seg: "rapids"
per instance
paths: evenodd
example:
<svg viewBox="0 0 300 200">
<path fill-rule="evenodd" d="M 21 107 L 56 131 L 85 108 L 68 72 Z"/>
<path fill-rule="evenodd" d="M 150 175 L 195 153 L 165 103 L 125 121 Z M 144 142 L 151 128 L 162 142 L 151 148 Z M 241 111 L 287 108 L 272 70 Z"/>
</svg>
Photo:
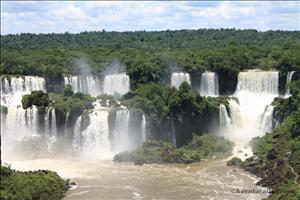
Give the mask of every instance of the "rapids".
<svg viewBox="0 0 300 200">
<path fill-rule="evenodd" d="M 34 160 L 18 162 L 12 162 L 12 167 L 21 170 L 28 170 L 49 169 L 55 171 L 64 178 L 71 178 L 71 181 L 75 181 L 77 185 L 72 189 L 67 192 L 65 200 L 78 200 L 83 199 L 87 200 L 106 199 L 202 199 L 228 199 L 232 200 L 236 199 L 243 200 L 262 199 L 267 197 L 267 189 L 255 185 L 257 179 L 252 175 L 239 169 L 235 169 L 225 165 L 224 160 L 201 161 L 200 163 L 195 163 L 188 165 L 180 164 L 158 165 L 150 165 L 136 166 L 131 164 L 115 163 L 111 161 L 83 160 L 68 160 L 70 159 L 58 160 L 41 159 L 39 160 Z M 241 190 L 253 190 L 261 192 L 249 194 L 242 194 L 237 191 Z"/>
</svg>

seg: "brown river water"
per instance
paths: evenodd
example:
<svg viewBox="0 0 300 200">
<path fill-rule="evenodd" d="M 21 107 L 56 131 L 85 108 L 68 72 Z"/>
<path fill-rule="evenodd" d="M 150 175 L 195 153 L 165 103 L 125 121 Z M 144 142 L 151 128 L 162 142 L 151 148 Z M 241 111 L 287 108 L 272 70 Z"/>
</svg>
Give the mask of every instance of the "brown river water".
<svg viewBox="0 0 300 200">
<path fill-rule="evenodd" d="M 95 200 L 102 199 L 106 200 L 123 199 L 132 199 L 136 200 L 143 199 L 170 199 L 191 200 L 195 199 L 212 200 L 244 200 L 258 200 L 267 197 L 267 189 L 256 186 L 255 183 L 259 180 L 254 176 L 237 168 L 226 166 L 225 160 L 209 160 L 187 165 L 183 164 L 145 165 L 141 166 L 137 166 L 127 163 L 115 163 L 111 161 L 59 159 L 36 159 L 38 160 L 18 161 L 10 162 L 12 168 L 20 170 L 28 170 L 47 169 L 55 171 L 64 178 L 70 178 L 70 180 L 76 182 L 77 185 L 66 193 L 65 200 Z"/>
</svg>

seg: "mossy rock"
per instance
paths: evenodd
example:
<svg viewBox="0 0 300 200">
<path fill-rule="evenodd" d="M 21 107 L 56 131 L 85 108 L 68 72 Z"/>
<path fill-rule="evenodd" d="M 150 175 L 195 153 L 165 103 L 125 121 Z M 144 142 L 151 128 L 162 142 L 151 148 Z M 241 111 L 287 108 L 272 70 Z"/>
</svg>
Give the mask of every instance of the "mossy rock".
<svg viewBox="0 0 300 200">
<path fill-rule="evenodd" d="M 226 164 L 229 166 L 241 166 L 243 162 L 240 158 L 236 157 L 231 158 L 230 160 L 228 160 Z"/>
</svg>

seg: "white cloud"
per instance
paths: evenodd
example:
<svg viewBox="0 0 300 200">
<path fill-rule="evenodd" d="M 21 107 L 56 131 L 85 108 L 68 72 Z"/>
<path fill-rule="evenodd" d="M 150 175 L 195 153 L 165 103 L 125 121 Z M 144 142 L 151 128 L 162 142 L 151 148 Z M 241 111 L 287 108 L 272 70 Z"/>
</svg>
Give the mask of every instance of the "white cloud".
<svg viewBox="0 0 300 200">
<path fill-rule="evenodd" d="M 299 30 L 299 10 L 300 2 L 267 2 L 263 1 L 259 2 L 250 1 L 242 2 L 233 1 L 217 2 L 175 2 L 145 1 L 141 2 L 133 1 L 126 2 L 122 1 L 77 1 L 57 2 L 53 1 L 47 2 L 1 2 L 1 34 L 25 32 L 79 32 L 87 30 L 101 30 L 101 29 L 122 31 L 135 30 L 154 30 L 200 28 L 230 28 L 234 27 L 243 29 L 248 28 L 252 28 L 261 30 L 276 29 L 282 29 Z"/>
</svg>

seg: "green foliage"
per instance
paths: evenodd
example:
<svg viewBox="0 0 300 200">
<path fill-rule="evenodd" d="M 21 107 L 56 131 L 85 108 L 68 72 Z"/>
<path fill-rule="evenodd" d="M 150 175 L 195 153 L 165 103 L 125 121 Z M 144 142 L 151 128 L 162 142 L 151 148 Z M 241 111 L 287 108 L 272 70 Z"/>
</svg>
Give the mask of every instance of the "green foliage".
<svg viewBox="0 0 300 200">
<path fill-rule="evenodd" d="M 219 126 L 219 105 L 221 104 L 228 105 L 228 97 L 202 97 L 194 91 L 193 91 L 188 83 L 184 82 L 179 88 L 178 90 L 164 85 L 154 83 L 146 84 L 127 94 L 122 102 L 127 105 L 131 109 L 141 110 L 142 112 L 146 114 L 149 127 L 154 139 L 158 139 L 168 140 L 168 132 L 165 130 L 171 130 L 171 125 L 173 123 L 178 144 L 179 147 L 183 145 L 192 138 L 192 132 L 201 134 L 204 132 L 214 132 L 213 128 Z"/>
<path fill-rule="evenodd" d="M 24 95 L 22 98 L 22 106 L 25 110 L 26 109 L 33 106 L 33 105 L 39 107 L 45 107 L 49 105 L 50 101 L 48 94 L 43 92 L 44 91 L 32 91 L 31 94 L 27 95 Z"/>
<path fill-rule="evenodd" d="M 76 93 L 71 96 L 53 95 L 52 96 L 54 97 L 53 102 L 54 100 L 53 106 L 55 109 L 56 116 L 57 120 L 57 124 L 58 130 L 59 130 L 64 127 L 65 123 L 67 123 L 71 127 L 73 126 L 76 120 L 76 118 L 82 114 L 84 110 L 92 109 L 93 108 L 93 104 L 91 103 L 95 101 L 95 98 L 94 98 L 89 95 L 88 95 L 81 93 Z M 68 122 L 66 122 L 66 121 L 68 114 Z"/>
<path fill-rule="evenodd" d="M 197 152 L 201 158 L 210 158 L 214 157 L 221 158 L 230 156 L 233 148 L 233 143 L 224 139 L 223 137 L 219 137 L 211 134 L 205 134 L 201 136 L 193 135 L 192 141 L 183 147 L 181 148 L 184 149 L 193 150 Z"/>
<path fill-rule="evenodd" d="M 156 141 L 150 140 L 144 143 L 140 148 L 131 152 L 125 152 L 118 154 L 114 157 L 114 161 L 123 162 L 132 162 L 135 164 L 139 165 L 143 164 L 160 163 L 158 164 L 167 163 L 188 163 L 191 161 L 186 159 L 185 159 L 184 155 L 177 151 L 171 144 L 160 141 Z M 194 161 L 199 161 L 200 159 L 199 157 L 199 159 Z"/>
<path fill-rule="evenodd" d="M 0 190 L 1 188 L 1 199 L 5 200 L 14 199 L 23 200 L 27 199 L 38 200 L 57 200 L 62 199 L 65 192 L 68 186 L 68 182 L 62 179 L 54 172 L 46 170 L 33 171 L 27 172 L 21 172 L 12 170 L 8 167 L 1 165 L 0 176 L 1 174 Z"/>
<path fill-rule="evenodd" d="M 65 84 L 64 92 L 64 96 L 70 97 L 71 96 L 74 94 L 73 89 L 71 85 L 67 84 L 66 86 Z"/>
<path fill-rule="evenodd" d="M 149 140 L 144 143 L 140 148 L 131 152 L 125 152 L 118 154 L 114 157 L 114 161 L 123 162 L 134 162 L 134 164 L 139 164 L 162 163 L 189 163 L 196 162 L 200 161 L 200 158 L 212 158 L 214 155 L 218 158 L 222 158 L 230 155 L 232 150 L 233 144 L 232 142 L 227 141 L 223 138 L 207 134 L 202 136 L 198 136 L 194 135 L 192 141 L 185 146 L 178 149 L 174 148 L 171 144 L 160 141 Z"/>
<path fill-rule="evenodd" d="M 252 150 L 254 153 L 254 155 L 258 155 L 257 156 L 265 159 L 267 158 L 267 154 L 273 147 L 273 137 L 272 133 L 267 133 L 266 135 L 260 138 L 260 137 L 253 138 L 250 143 L 251 148 L 252 146 Z"/>
</svg>

